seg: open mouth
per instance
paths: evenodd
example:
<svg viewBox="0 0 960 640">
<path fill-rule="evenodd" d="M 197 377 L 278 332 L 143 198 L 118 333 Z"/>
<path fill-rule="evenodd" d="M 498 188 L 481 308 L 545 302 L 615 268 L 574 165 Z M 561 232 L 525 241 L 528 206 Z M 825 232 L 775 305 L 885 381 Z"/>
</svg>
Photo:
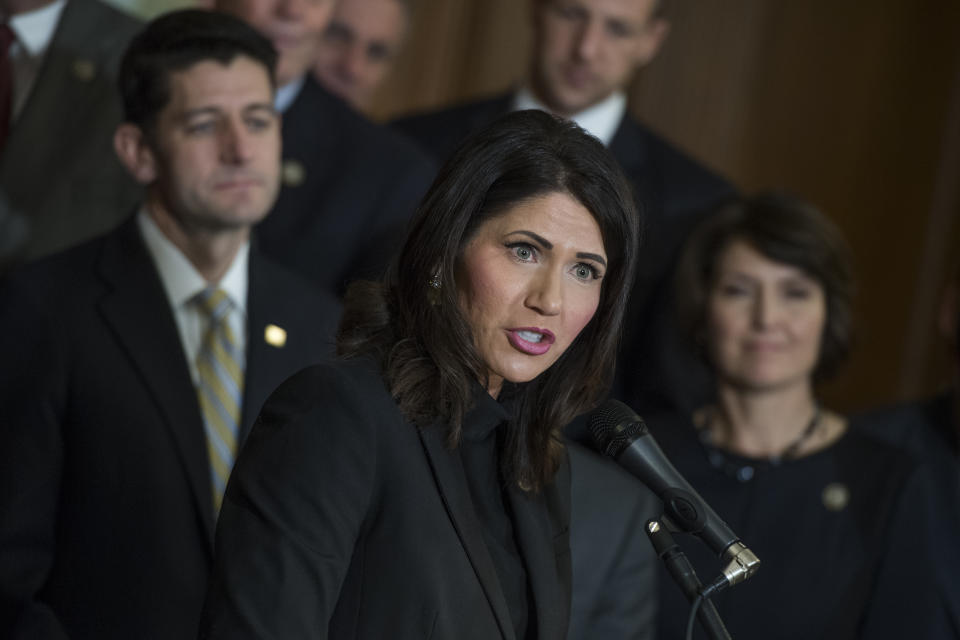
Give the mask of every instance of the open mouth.
<svg viewBox="0 0 960 640">
<path fill-rule="evenodd" d="M 541 355 L 548 352 L 555 340 L 555 336 L 547 330 L 536 328 L 516 328 L 508 331 L 508 338 L 512 346 L 522 352 L 531 355 Z"/>
</svg>

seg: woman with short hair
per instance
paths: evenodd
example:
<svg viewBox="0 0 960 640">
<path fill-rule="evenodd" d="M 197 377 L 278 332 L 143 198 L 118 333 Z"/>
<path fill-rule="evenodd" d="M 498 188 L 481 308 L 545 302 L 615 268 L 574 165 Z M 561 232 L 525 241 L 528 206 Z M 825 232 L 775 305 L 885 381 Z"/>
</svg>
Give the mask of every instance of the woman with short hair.
<svg viewBox="0 0 960 640">
<path fill-rule="evenodd" d="M 932 583 L 928 550 L 923 548 L 923 524 L 912 520 L 925 506 L 928 477 L 916 463 L 902 452 L 849 428 L 845 417 L 821 405 L 814 385 L 834 372 L 850 348 L 853 282 L 847 246 L 835 224 L 809 204 L 784 195 L 766 194 L 730 203 L 706 219 L 689 238 L 678 266 L 677 293 L 684 325 L 715 375 L 715 401 L 689 415 L 650 416 L 649 427 L 677 468 L 762 561 L 756 576 L 714 598 L 733 638 L 927 638 L 939 605 Z M 683 638 L 689 604 L 667 577 L 661 589 L 661 638 Z M 684 545 L 705 583 L 719 574 L 720 561 L 700 545 Z"/>
</svg>

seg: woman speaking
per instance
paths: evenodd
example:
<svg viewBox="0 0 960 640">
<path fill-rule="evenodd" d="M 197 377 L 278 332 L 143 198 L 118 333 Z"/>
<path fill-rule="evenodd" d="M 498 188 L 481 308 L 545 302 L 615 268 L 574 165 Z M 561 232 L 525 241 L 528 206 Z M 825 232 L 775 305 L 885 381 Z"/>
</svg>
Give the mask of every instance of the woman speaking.
<svg viewBox="0 0 960 640">
<path fill-rule="evenodd" d="M 338 341 L 339 361 L 306 369 L 283 384 L 267 402 L 236 464 L 219 518 L 215 566 L 200 635 L 209 638 L 457 638 L 564 639 L 570 599 L 569 470 L 557 430 L 599 402 L 610 380 L 637 249 L 638 217 L 628 185 L 602 145 L 579 128 L 539 111 L 513 113 L 469 139 L 442 169 L 413 220 L 408 237 L 382 283 L 356 283 L 349 292 Z"/>
</svg>

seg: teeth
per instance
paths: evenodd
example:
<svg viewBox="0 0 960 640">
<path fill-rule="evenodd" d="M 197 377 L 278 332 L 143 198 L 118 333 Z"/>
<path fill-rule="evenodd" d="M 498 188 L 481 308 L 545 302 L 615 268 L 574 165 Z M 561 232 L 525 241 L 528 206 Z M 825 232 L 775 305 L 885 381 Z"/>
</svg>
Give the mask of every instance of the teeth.
<svg viewBox="0 0 960 640">
<path fill-rule="evenodd" d="M 537 343 L 541 341 L 544 335 L 538 333 L 526 331 L 518 331 L 517 335 L 524 340 L 530 342 Z"/>
</svg>

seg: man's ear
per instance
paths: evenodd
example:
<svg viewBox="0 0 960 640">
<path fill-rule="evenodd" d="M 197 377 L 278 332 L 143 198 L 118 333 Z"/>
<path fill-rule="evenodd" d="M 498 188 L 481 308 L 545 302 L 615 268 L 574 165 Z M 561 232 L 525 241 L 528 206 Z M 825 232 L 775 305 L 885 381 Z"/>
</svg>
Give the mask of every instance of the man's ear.
<svg viewBox="0 0 960 640">
<path fill-rule="evenodd" d="M 137 125 L 125 122 L 120 124 L 117 128 L 114 135 L 114 149 L 121 163 L 135 180 L 140 184 L 147 185 L 155 181 L 157 177 L 157 167 L 156 156 L 148 144 L 143 130 Z"/>
<path fill-rule="evenodd" d="M 643 33 L 640 35 L 635 53 L 635 70 L 640 68 L 650 63 L 660 50 L 670 31 L 670 22 L 664 18 L 658 17 L 653 17 L 645 27 Z"/>
</svg>

